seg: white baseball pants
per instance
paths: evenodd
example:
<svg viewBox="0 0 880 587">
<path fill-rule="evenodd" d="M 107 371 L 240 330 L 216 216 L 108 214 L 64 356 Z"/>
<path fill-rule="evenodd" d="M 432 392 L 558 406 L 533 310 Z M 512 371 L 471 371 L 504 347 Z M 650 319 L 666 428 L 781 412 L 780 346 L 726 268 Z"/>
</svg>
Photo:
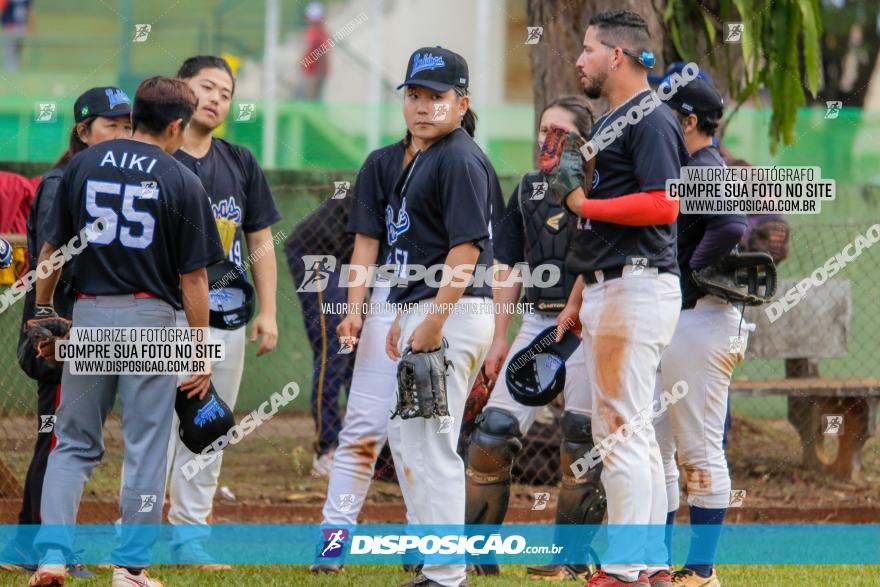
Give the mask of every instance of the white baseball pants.
<svg viewBox="0 0 880 587">
<path fill-rule="evenodd" d="M 209 523 L 223 459 L 222 451 L 218 457 L 189 480 L 184 477 L 182 466 L 197 456 L 184 446 L 178 435 L 179 420 L 175 411 L 173 419 L 168 451 L 168 458 L 170 494 L 170 506 L 168 517 L 170 524 L 205 525 Z M 225 360 L 212 364 L 212 382 L 218 394 L 234 411 L 244 367 L 246 336 L 246 326 L 233 330 L 224 330 L 211 327 L 209 332 L 212 340 L 223 341 L 225 345 Z M 181 310 L 177 318 L 177 326 L 187 326 L 185 314 Z"/>
<path fill-rule="evenodd" d="M 396 405 L 396 363 L 390 359 L 385 351 L 386 336 L 396 314 L 387 312 L 368 314 L 365 318 L 357 346 L 351 386 L 348 396 L 342 429 L 339 435 L 339 443 L 334 456 L 323 512 L 322 524 L 332 526 L 355 525 L 369 489 L 378 456 L 388 436 L 389 418 Z M 389 287 L 375 286 L 370 299 L 373 305 L 387 301 Z M 399 442 L 391 442 L 391 448 L 395 464 L 400 461 Z M 399 476 L 398 480 L 401 487 L 406 483 L 406 478 Z"/>
<path fill-rule="evenodd" d="M 446 359 L 452 363 L 447 370 L 447 389 L 449 414 L 453 418 L 451 427 L 441 426 L 440 418 L 415 418 L 404 420 L 398 417 L 391 420 L 389 426 L 389 439 L 393 446 L 397 443 L 401 460 L 394 462 L 398 478 L 407 480 L 401 487 L 411 523 L 428 524 L 465 525 L 465 474 L 464 465 L 456 450 L 466 399 L 487 354 L 494 332 L 494 309 L 491 299 L 478 297 L 463 297 L 449 316 L 443 328 L 443 336 L 447 340 Z M 457 587 L 466 577 L 464 560 L 459 564 L 430 564 L 431 556 L 427 554 L 422 572 L 428 578 L 444 586 Z M 401 315 L 399 351 L 403 352 L 407 341 L 429 311 L 433 298 L 421 302 Z"/>
<path fill-rule="evenodd" d="M 680 380 L 687 384 L 688 393 L 680 400 L 672 404 L 654 422 L 663 460 L 667 490 L 667 511 L 677 510 L 679 506 L 679 471 L 675 452 L 687 476 L 688 505 L 711 509 L 723 509 L 729 506 L 731 483 L 723 443 L 724 428 L 728 403 L 728 391 L 734 367 L 743 360 L 749 331 L 742 325 L 742 313 L 739 309 L 715 296 L 705 296 L 699 300 L 694 308 L 682 311 L 675 333 L 661 360 L 662 388 L 668 391 Z"/>
<path fill-rule="evenodd" d="M 611 526 L 664 524 L 667 504 L 662 460 L 650 417 L 657 370 L 662 352 L 671 339 L 677 322 L 681 304 L 679 277 L 650 268 L 627 266 L 621 278 L 604 281 L 600 271 L 596 272 L 599 283 L 585 286 L 580 317 L 583 328 L 583 345 L 589 381 L 592 389 L 592 431 L 597 446 L 626 424 L 632 435 L 615 443 L 603 461 L 602 481 L 607 496 L 608 522 Z M 665 567 L 666 554 L 662 535 L 648 541 L 647 533 L 635 528 L 620 529 L 609 528 L 610 547 L 618 560 L 646 560 L 653 564 L 602 564 L 603 569 L 628 581 L 634 581 L 642 570 L 652 572 Z"/>
</svg>

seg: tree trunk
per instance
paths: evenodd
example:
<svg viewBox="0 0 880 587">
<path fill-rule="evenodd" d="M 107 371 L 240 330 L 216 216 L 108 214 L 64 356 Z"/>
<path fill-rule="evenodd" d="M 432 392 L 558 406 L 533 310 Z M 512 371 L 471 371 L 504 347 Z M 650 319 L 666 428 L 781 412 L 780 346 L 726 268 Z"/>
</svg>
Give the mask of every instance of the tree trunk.
<svg viewBox="0 0 880 587">
<path fill-rule="evenodd" d="M 528 26 L 543 26 L 544 30 L 540 42 L 530 47 L 531 53 L 531 66 L 534 83 L 534 103 L 536 118 L 549 101 L 566 94 L 583 94 L 575 69 L 575 64 L 582 50 L 583 38 L 588 22 L 593 15 L 602 11 L 626 9 L 639 13 L 646 21 L 655 44 L 654 49 L 657 59 L 656 71 L 664 71 L 667 40 L 662 18 L 667 0 L 528 0 Z M 606 105 L 595 100 L 593 112 L 597 115 L 606 109 Z"/>
</svg>

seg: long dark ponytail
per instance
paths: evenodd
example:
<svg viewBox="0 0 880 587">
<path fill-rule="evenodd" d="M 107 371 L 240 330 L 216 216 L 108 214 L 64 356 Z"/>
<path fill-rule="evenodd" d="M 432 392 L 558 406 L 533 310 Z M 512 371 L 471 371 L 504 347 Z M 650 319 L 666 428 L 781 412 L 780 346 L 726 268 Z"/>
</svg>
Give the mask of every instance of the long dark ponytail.
<svg viewBox="0 0 880 587">
<path fill-rule="evenodd" d="M 90 131 L 93 123 L 97 117 L 91 116 L 78 123 L 75 123 L 70 132 L 69 143 L 68 148 L 54 164 L 53 168 L 59 167 L 67 163 L 75 154 L 90 147 L 80 139 L 78 129 L 80 124 L 85 125 L 86 130 Z"/>
</svg>

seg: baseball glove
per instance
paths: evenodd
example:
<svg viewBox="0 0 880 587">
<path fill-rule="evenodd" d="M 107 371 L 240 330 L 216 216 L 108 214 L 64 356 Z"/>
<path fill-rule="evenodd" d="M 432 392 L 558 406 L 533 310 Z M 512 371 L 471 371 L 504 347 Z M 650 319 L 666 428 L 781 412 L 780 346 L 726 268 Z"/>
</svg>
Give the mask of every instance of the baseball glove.
<svg viewBox="0 0 880 587">
<path fill-rule="evenodd" d="M 458 453 L 466 462 L 467 456 L 467 450 L 470 436 L 477 427 L 477 423 L 476 419 L 483 410 L 489 399 L 492 391 L 497 380 L 490 380 L 485 373 L 484 367 L 479 370 L 474 383 L 466 401 L 464 411 L 460 432 L 458 448 Z"/>
<path fill-rule="evenodd" d="M 580 150 L 585 141 L 575 132 L 567 132 L 559 127 L 551 126 L 548 130 L 539 158 L 539 170 L 544 173 L 550 189 L 560 201 L 577 188 L 582 187 L 587 194 L 592 180 L 595 167 L 595 157 L 585 162 Z"/>
<path fill-rule="evenodd" d="M 769 253 L 775 263 L 781 262 L 788 256 L 789 250 L 790 228 L 788 224 L 785 220 L 780 220 L 770 219 L 759 223 L 752 227 L 748 237 L 747 250 L 754 252 L 764 252 Z"/>
<path fill-rule="evenodd" d="M 413 352 L 408 345 L 398 363 L 397 373 L 398 389 L 397 405 L 392 417 L 399 416 L 403 419 L 420 418 L 431 418 L 435 416 L 448 416 L 446 381 L 446 370 L 450 363 L 445 357 L 446 340 L 439 349 L 426 352 Z"/>
<path fill-rule="evenodd" d="M 747 253 L 731 253 L 716 263 L 692 272 L 692 279 L 699 289 L 708 294 L 714 295 L 734 304 L 757 306 L 771 300 L 775 293 L 777 282 L 776 268 L 772 258 L 769 254 L 761 252 L 749 252 Z"/>
<path fill-rule="evenodd" d="M 31 357 L 35 356 L 55 364 L 55 341 L 68 337 L 70 326 L 70 321 L 57 315 L 54 310 L 42 312 L 38 311 L 33 319 L 27 321 L 24 326 L 25 332 L 24 342 L 18 349 L 20 361 L 26 358 L 21 356 L 24 352 Z"/>
</svg>

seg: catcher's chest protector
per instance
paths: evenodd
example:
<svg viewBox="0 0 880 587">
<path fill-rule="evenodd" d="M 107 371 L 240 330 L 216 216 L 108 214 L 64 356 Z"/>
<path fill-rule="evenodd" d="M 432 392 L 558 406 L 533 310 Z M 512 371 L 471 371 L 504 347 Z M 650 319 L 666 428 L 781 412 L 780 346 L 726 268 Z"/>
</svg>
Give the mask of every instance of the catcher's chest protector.
<svg viewBox="0 0 880 587">
<path fill-rule="evenodd" d="M 543 264 L 553 265 L 560 269 L 561 279 L 556 285 L 546 288 L 525 287 L 526 300 L 533 304 L 535 310 L 548 313 L 557 313 L 562 310 L 573 287 L 575 276 L 565 270 L 564 264 L 570 241 L 572 218 L 562 204 L 554 204 L 555 197 L 547 192 L 541 199 L 531 199 L 539 187 L 535 185 L 545 181 L 543 174 L 534 172 L 524 175 L 518 190 L 518 200 L 523 221 L 525 236 L 525 259 L 531 269 Z"/>
</svg>

